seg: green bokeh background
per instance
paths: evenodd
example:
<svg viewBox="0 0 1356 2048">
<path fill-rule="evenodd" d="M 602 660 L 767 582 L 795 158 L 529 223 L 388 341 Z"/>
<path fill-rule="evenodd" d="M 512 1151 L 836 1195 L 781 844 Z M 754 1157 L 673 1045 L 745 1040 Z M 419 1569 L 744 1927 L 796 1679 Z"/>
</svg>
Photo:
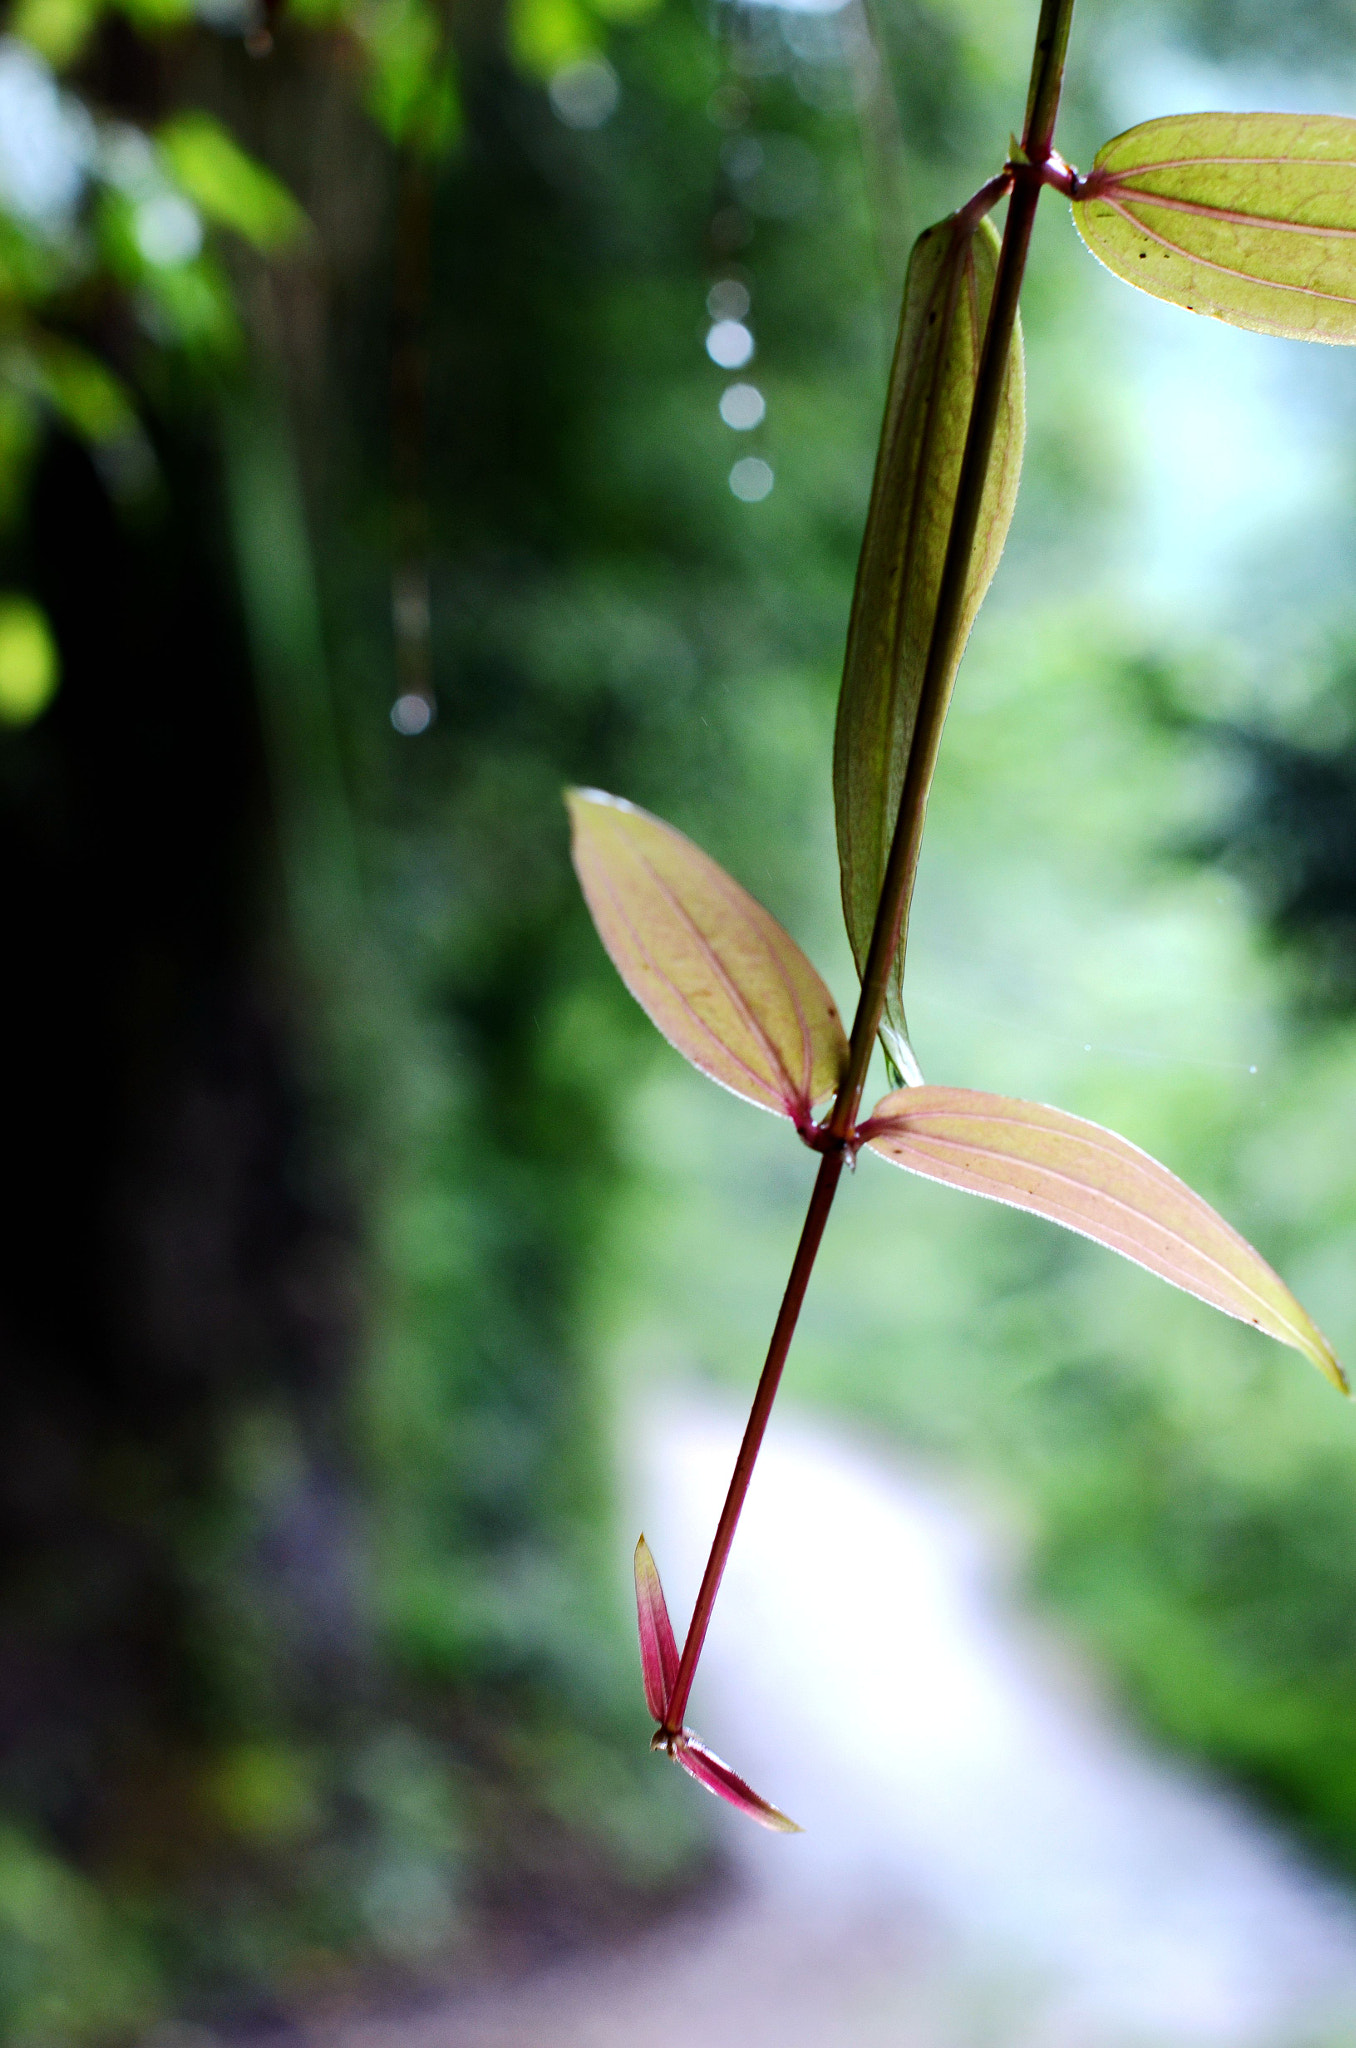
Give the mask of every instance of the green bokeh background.
<svg viewBox="0 0 1356 2048">
<path fill-rule="evenodd" d="M 602 959 L 568 871 L 561 784 L 609 786 L 687 829 L 785 919 L 850 1010 L 853 978 L 837 912 L 828 762 L 836 681 L 902 267 L 910 237 L 990 175 L 1020 114 L 1033 7 L 897 0 L 831 18 L 719 7 L 317 5 L 231 15 L 23 0 L 9 31 L 96 139 L 66 214 L 0 218 L 0 583 L 46 618 L 61 670 L 55 696 L 0 697 L 0 830 L 17 918 L 4 1040 L 14 1117 L 0 1268 L 5 1586 L 0 1607 L 0 2037 L 28 2045 L 134 2041 L 165 2017 L 256 2018 L 612 1936 L 706 1881 L 706 1815 L 647 1760 L 630 1637 L 616 1447 L 647 1391 L 675 1378 L 752 1386 L 813 1166 L 783 1128 L 706 1086 L 654 1038 Z M 1354 1356 L 1356 892 L 1356 668 L 1350 622 L 1355 388 L 1346 355 L 1238 337 L 1134 300 L 1091 264 L 1054 203 L 1039 224 L 1025 309 L 1032 428 L 1013 539 L 963 668 L 933 803 L 912 939 L 910 1014 L 927 1076 L 1051 1100 L 1110 1123 L 1171 1163 L 1265 1249 L 1348 1358 Z M 866 1162 L 840 1198 L 786 1391 L 970 1472 L 1021 1534 L 1032 1592 L 1075 1629 L 1154 1728 L 1258 1789 L 1346 1870 L 1356 1869 L 1356 1424 L 1302 1363 L 1078 1241 Z M 1352 104 L 1351 10 L 1090 3 L 1077 25 L 1062 146 L 1082 162 L 1111 128 L 1186 104 Z M 703 343 L 710 284 L 746 279 L 767 423 L 732 435 Z M 547 90 L 566 66 L 606 53 L 619 93 L 601 126 L 572 128 Z M 437 701 L 430 729 L 402 736 L 389 711 L 411 678 Z M 772 464 L 772 495 L 746 505 L 725 481 L 742 453 Z M 392 573 L 429 589 L 393 632 Z M 1259 465 L 1230 499 L 1228 458 Z"/>
</svg>

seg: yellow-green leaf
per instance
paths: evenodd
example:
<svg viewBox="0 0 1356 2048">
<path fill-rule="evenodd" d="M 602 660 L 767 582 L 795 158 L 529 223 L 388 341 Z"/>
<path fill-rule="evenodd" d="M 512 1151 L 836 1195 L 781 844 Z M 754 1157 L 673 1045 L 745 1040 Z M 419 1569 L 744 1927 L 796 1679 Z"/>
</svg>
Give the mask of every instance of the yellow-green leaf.
<svg viewBox="0 0 1356 2048">
<path fill-rule="evenodd" d="M 307 219 L 299 203 L 271 172 L 243 151 L 219 123 L 203 113 L 181 114 L 159 130 L 158 144 L 177 182 L 211 222 L 234 231 L 263 251 L 277 250 L 300 237 Z"/>
<path fill-rule="evenodd" d="M 367 97 L 369 111 L 391 141 L 409 147 L 426 160 L 436 159 L 459 140 L 462 118 L 454 52 L 450 44 L 446 13 L 429 0 L 371 0 L 352 14 L 352 25 L 368 56 L 371 68 Z"/>
<path fill-rule="evenodd" d="M 1090 250 L 1115 274 L 1161 299 L 1242 327 L 1279 336 L 1339 343 L 1356 343 L 1356 120 L 1333 116 L 1205 113 L 1157 119 L 1130 130 L 1103 146 L 1073 205 L 1074 220 Z"/>
<path fill-rule="evenodd" d="M 973 225 L 957 214 L 923 232 L 912 254 L 849 627 L 834 751 L 834 784 L 843 909 L 859 973 L 864 968 L 915 730 L 919 700 L 998 256 L 998 239 L 987 218 Z M 967 583 L 956 662 L 1000 557 L 1016 497 L 1024 436 L 1024 386 L 1021 339 L 1017 331 L 1006 371 L 995 441 Z M 887 998 L 883 1039 L 899 1066 L 910 1067 L 902 997 L 903 933 Z"/>
<path fill-rule="evenodd" d="M 578 0 L 511 0 L 508 10 L 509 46 L 515 60 L 525 71 L 547 80 L 566 64 L 597 53 L 603 40 L 597 22 Z"/>
<path fill-rule="evenodd" d="M 7 593 L 0 596 L 0 725 L 27 726 L 45 710 L 55 694 L 60 681 L 60 658 L 48 619 L 41 608 L 25 596 Z"/>
<path fill-rule="evenodd" d="M 1330 1346 L 1283 1282 L 1252 1247 L 1182 1181 L 1134 1145 L 1097 1125 L 1048 1106 L 967 1090 L 928 1086 L 899 1091 L 883 1098 L 862 1130 L 872 1149 L 912 1172 L 1042 1215 L 1119 1252 L 1187 1292 L 1302 1352 L 1342 1391 L 1348 1391 L 1346 1377 Z"/>
<path fill-rule="evenodd" d="M 40 52 L 55 67 L 64 67 L 78 55 L 86 43 L 102 11 L 101 0 L 17 0 L 8 21 L 9 33 L 18 37 Z"/>
<path fill-rule="evenodd" d="M 732 1091 L 805 1127 L 815 1103 L 835 1091 L 845 1068 L 848 1044 L 833 999 L 813 967 L 777 921 L 698 847 L 671 826 L 617 798 L 592 789 L 568 791 L 574 865 L 598 933 L 622 979 L 665 1037 L 694 1065 Z"/>
<path fill-rule="evenodd" d="M 54 335 L 33 335 L 29 356 L 32 381 L 75 434 L 96 445 L 106 445 L 139 434 L 136 412 L 125 386 L 100 360 L 79 346 Z"/>
</svg>

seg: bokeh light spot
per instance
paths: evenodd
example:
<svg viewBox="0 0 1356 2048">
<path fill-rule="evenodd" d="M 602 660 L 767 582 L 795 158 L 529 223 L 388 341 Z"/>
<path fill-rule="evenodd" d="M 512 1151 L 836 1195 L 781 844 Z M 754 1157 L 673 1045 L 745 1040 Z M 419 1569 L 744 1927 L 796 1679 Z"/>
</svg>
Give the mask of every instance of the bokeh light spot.
<svg viewBox="0 0 1356 2048">
<path fill-rule="evenodd" d="M 183 195 L 162 191 L 136 207 L 134 232 L 138 248 L 146 261 L 160 268 L 174 267 L 190 261 L 200 253 L 203 240 L 202 221 L 196 209 Z"/>
<path fill-rule="evenodd" d="M 589 56 L 567 64 L 551 78 L 549 96 L 556 115 L 565 125 L 578 130 L 596 129 L 604 125 L 616 110 L 620 96 L 619 80 L 611 64 L 602 56 Z"/>
<path fill-rule="evenodd" d="M 731 369 L 741 368 L 752 359 L 755 349 L 754 339 L 749 329 L 741 321 L 727 318 L 715 321 L 706 338 L 706 350 L 712 361 L 722 368 Z"/>
<path fill-rule="evenodd" d="M 733 494 L 742 501 L 751 503 L 761 501 L 772 491 L 775 473 L 767 462 L 757 457 L 744 457 L 734 464 L 729 475 L 729 486 Z"/>
<path fill-rule="evenodd" d="M 52 231 L 65 225 L 80 196 L 94 148 L 92 121 L 79 101 L 62 93 L 50 66 L 26 43 L 7 36 L 0 38 L 0 204 L 32 225 Z"/>
<path fill-rule="evenodd" d="M 738 431 L 747 431 L 759 425 L 766 415 L 766 401 L 757 387 L 750 383 L 740 382 L 727 387 L 719 403 L 720 416 L 728 426 Z"/>
<path fill-rule="evenodd" d="M 399 696 L 391 707 L 390 716 L 391 724 L 397 732 L 405 736 L 416 736 L 426 731 L 433 721 L 435 708 L 430 700 L 418 692 L 408 692 Z"/>
<path fill-rule="evenodd" d="M 59 654 L 47 619 L 40 607 L 25 597 L 11 595 L 0 597 L 0 722 L 10 726 L 24 726 L 34 721 L 47 707 L 56 693 L 60 677 Z"/>
</svg>

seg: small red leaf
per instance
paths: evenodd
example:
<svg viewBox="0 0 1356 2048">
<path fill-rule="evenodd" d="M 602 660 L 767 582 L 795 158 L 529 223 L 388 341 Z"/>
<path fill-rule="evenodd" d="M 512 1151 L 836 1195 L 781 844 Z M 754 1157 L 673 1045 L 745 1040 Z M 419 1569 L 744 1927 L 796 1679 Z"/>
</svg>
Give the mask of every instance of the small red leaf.
<svg viewBox="0 0 1356 2048">
<path fill-rule="evenodd" d="M 643 1533 L 635 1548 L 634 1568 L 641 1660 L 646 1703 L 653 1718 L 661 1724 L 666 1715 L 679 1667 L 679 1654 L 656 1565 Z"/>
<path fill-rule="evenodd" d="M 671 1753 L 678 1764 L 707 1789 L 767 1828 L 782 1833 L 801 1832 L 799 1825 L 753 1790 L 736 1772 L 685 1730 L 674 1740 Z"/>
</svg>

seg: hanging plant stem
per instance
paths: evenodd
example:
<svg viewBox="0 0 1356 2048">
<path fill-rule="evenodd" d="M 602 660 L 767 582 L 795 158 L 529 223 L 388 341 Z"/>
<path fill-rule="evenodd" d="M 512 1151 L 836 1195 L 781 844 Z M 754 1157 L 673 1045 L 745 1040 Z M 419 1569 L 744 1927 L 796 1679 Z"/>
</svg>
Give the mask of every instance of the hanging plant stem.
<svg viewBox="0 0 1356 2048">
<path fill-rule="evenodd" d="M 845 1164 L 852 1150 L 852 1137 L 916 871 L 927 798 L 945 710 L 946 684 L 958 660 L 963 604 L 1037 203 L 1052 150 L 1074 0 L 1042 0 L 1021 149 L 1002 177 L 985 186 L 970 205 L 986 212 L 1008 189 L 1009 201 L 991 307 L 979 367 L 911 751 L 851 1035 L 846 1071 L 818 1142 L 823 1151 L 802 1231 L 694 1608 L 662 1729 L 674 1737 L 679 1733 L 718 1592 L 815 1261 Z"/>
</svg>

